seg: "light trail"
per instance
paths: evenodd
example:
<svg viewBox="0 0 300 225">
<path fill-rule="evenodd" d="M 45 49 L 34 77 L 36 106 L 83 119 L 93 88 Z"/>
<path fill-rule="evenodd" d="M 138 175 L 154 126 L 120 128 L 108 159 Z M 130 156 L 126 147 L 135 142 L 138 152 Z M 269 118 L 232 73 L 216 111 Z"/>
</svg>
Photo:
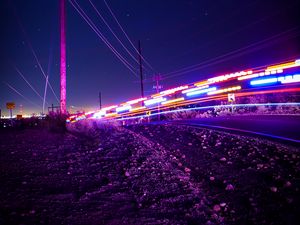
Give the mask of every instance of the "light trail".
<svg viewBox="0 0 300 225">
<path fill-rule="evenodd" d="M 151 117 L 159 115 L 169 114 L 172 113 L 188 111 L 192 111 L 199 110 L 216 108 L 221 107 L 225 108 L 240 107 L 248 107 L 267 106 L 300 106 L 300 102 L 296 102 L 292 103 L 263 103 L 245 104 L 241 104 L 223 105 L 214 105 L 199 107 L 189 108 L 172 110 L 168 111 L 164 111 L 157 113 L 153 113 L 150 115 L 142 115 L 133 117 L 125 118 L 121 118 L 115 119 L 119 121 L 127 120 L 143 118 Z"/>
<path fill-rule="evenodd" d="M 179 107 L 189 107 L 207 102 L 218 101 L 228 99 L 228 94 L 235 94 L 235 97 L 242 97 L 253 96 L 272 93 L 272 94 L 279 93 L 300 92 L 300 88 L 296 82 L 300 82 L 300 75 L 299 71 L 295 71 L 295 67 L 300 67 L 299 58 L 287 64 L 294 69 L 290 71 L 285 64 L 285 70 L 278 68 L 267 71 L 265 67 L 259 67 L 260 69 L 242 71 L 214 77 L 203 81 L 199 81 L 188 85 L 183 85 L 162 91 L 147 98 L 140 98 L 128 101 L 111 107 L 107 113 L 113 113 L 114 117 L 127 119 L 136 118 L 136 116 L 144 117 L 149 114 L 156 115 L 160 115 L 165 113 L 169 113 L 171 109 L 175 110 Z M 244 76 L 248 78 L 248 76 L 257 74 L 258 76 L 273 75 L 267 77 L 256 79 L 246 80 L 248 79 L 240 80 L 239 78 Z M 217 82 L 212 88 L 208 83 L 214 83 Z M 158 114 L 158 110 L 163 111 L 159 114 Z M 276 75 L 281 72 L 283 74 Z M 146 107 L 143 106 L 142 102 L 143 102 Z M 233 106 L 231 103 L 229 107 Z M 180 109 L 181 111 L 187 109 Z M 225 107 L 229 106 L 221 105 Z"/>
<path fill-rule="evenodd" d="M 162 101 L 162 105 L 166 105 L 176 103 L 184 100 L 184 98 L 182 97 L 180 98 L 179 98 L 167 101 L 163 102 Z"/>
<path fill-rule="evenodd" d="M 19 69 L 15 66 L 16 67 L 14 67 L 16 71 L 23 79 L 33 91 L 42 101 L 43 99 L 43 98 L 36 90 L 25 77 Z"/>
</svg>

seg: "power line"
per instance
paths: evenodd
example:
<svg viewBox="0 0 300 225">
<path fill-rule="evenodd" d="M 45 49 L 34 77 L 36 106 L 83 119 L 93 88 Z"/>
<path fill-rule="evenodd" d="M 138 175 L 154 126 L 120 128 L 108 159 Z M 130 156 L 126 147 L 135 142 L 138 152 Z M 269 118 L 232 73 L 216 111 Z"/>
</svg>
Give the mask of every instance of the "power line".
<svg viewBox="0 0 300 225">
<path fill-rule="evenodd" d="M 45 83 L 44 91 L 43 102 L 43 114 L 45 111 L 45 105 L 47 93 L 48 82 L 50 74 L 51 65 L 53 56 L 53 32 L 54 26 L 52 26 L 52 30 L 50 38 L 50 42 L 49 55 L 48 61 L 47 76 Z"/>
<path fill-rule="evenodd" d="M 117 57 L 138 79 L 138 75 L 133 71 L 134 67 L 116 50 L 106 38 L 99 30 L 97 27 L 86 14 L 84 11 L 75 0 L 73 4 L 72 0 L 69 0 L 70 3 L 79 14 L 86 22 L 92 29 L 97 35 L 107 46 Z M 75 3 L 77 6 L 74 5 L 74 3 Z"/>
<path fill-rule="evenodd" d="M 135 46 L 132 42 L 127 34 L 119 22 L 112 10 L 106 1 L 104 0 L 104 2 L 112 16 L 118 25 L 120 29 L 121 29 L 125 36 L 136 52 L 138 55 L 139 53 L 139 52 Z M 158 72 L 150 65 L 150 64 L 143 56 L 141 56 L 144 62 L 156 73 Z"/>
<path fill-rule="evenodd" d="M 139 63 L 137 59 L 136 60 L 136 56 L 135 58 L 128 49 L 118 37 L 112 29 L 96 7 L 91 0 L 89 0 L 90 3 L 98 15 L 104 23 L 107 26 L 110 31 L 118 41 L 121 45 L 131 57 L 136 63 Z"/>
<path fill-rule="evenodd" d="M 38 107 L 40 107 L 40 106 L 30 100 L 18 91 L 12 86 L 6 82 L 3 83 L 5 84 L 12 90 L 24 99 L 30 103 Z"/>
<path fill-rule="evenodd" d="M 38 65 L 38 66 L 42 73 L 45 79 L 46 79 L 46 75 L 43 69 L 37 56 L 35 51 L 34 50 L 27 34 L 17 14 L 16 8 L 13 5 L 13 11 L 18 23 L 19 27 L 20 27 L 23 34 L 27 43 L 27 44 L 31 51 Z M 51 90 L 57 101 L 59 102 L 59 100 L 50 82 L 48 83 Z"/>
<path fill-rule="evenodd" d="M 36 90 L 25 77 L 17 67 L 15 66 L 14 68 L 16 71 L 23 79 L 28 85 L 35 93 L 42 101 L 43 99 L 43 98 Z"/>
<path fill-rule="evenodd" d="M 139 57 L 139 61 L 140 77 L 141 93 L 141 97 L 144 98 L 144 88 L 143 77 L 143 73 L 142 60 L 141 45 L 139 40 L 138 43 Z"/>
<path fill-rule="evenodd" d="M 233 58 L 241 56 L 260 49 L 264 48 L 273 44 L 299 35 L 298 33 L 293 34 L 291 37 L 287 36 L 281 37 L 280 36 L 296 29 L 297 28 L 292 28 L 294 29 L 291 29 L 263 40 L 249 45 L 245 47 L 238 49 L 214 58 L 206 60 L 198 64 L 192 65 L 163 75 L 170 75 L 165 77 L 162 79 L 167 79 L 182 75 L 187 73 L 201 69 L 222 62 L 226 61 Z"/>
</svg>

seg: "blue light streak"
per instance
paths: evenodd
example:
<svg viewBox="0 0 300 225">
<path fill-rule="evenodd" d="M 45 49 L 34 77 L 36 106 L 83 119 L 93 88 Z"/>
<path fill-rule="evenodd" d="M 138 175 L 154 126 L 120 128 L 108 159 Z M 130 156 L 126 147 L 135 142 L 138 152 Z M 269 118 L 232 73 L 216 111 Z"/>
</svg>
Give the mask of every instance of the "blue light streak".
<svg viewBox="0 0 300 225">
<path fill-rule="evenodd" d="M 130 105 L 126 105 L 128 106 L 124 106 L 116 108 L 116 111 L 117 113 L 127 111 L 131 109 L 133 107 Z"/>
<path fill-rule="evenodd" d="M 147 106 L 151 105 L 165 101 L 166 101 L 166 98 L 164 98 L 160 97 L 160 98 L 151 99 L 146 101 L 144 101 L 144 104 Z"/>
<path fill-rule="evenodd" d="M 273 77 L 271 78 L 261 79 L 257 79 L 250 81 L 250 84 L 254 86 L 255 85 L 260 85 L 269 84 L 273 84 L 278 82 L 278 78 L 277 77 Z"/>
<path fill-rule="evenodd" d="M 209 92 L 214 91 L 218 88 L 215 87 L 210 87 L 212 88 L 209 88 L 201 90 L 190 92 L 186 93 L 186 96 L 192 96 L 202 94 Z"/>
</svg>

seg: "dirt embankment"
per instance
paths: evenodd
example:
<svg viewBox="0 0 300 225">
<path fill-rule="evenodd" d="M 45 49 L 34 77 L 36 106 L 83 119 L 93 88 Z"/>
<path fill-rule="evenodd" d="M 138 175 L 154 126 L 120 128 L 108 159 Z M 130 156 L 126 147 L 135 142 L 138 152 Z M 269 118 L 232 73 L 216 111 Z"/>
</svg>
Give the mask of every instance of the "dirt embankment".
<svg viewBox="0 0 300 225">
<path fill-rule="evenodd" d="M 0 224 L 172 224 L 293 224 L 299 217 L 300 160 L 299 151 L 292 148 L 260 140 L 206 130 L 201 130 L 182 126 L 156 125 L 145 126 L 141 125 L 124 128 L 109 126 L 95 126 L 75 130 L 71 133 L 54 133 L 47 130 L 29 129 L 1 133 L 0 156 Z"/>
</svg>

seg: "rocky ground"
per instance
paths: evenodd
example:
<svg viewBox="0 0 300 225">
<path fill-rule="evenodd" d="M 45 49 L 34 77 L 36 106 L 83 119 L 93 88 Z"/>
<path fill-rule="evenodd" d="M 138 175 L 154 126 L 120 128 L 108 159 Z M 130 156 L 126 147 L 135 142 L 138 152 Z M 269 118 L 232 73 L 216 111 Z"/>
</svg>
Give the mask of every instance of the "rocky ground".
<svg viewBox="0 0 300 225">
<path fill-rule="evenodd" d="M 111 126 L 83 133 L 56 133 L 43 129 L 27 129 L 20 131 L 0 132 L 0 224 L 207 224 L 296 224 L 300 219 L 300 156 L 299 149 L 262 140 L 234 135 L 220 132 L 174 125 L 137 125 L 120 128 Z"/>
</svg>

